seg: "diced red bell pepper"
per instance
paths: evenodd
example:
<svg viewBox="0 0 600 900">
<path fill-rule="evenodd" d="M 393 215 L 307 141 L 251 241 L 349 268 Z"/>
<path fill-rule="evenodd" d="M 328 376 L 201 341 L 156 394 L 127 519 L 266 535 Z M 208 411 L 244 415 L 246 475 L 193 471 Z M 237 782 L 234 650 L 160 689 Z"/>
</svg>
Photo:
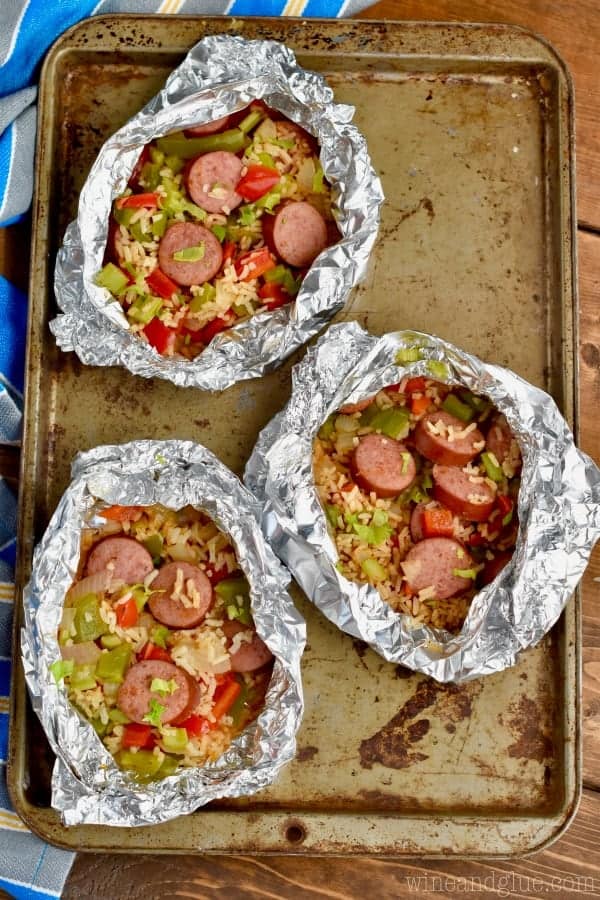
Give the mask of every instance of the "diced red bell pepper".
<svg viewBox="0 0 600 900">
<path fill-rule="evenodd" d="M 218 317 L 214 319 L 201 329 L 192 333 L 192 341 L 199 342 L 208 345 L 214 336 L 228 328 L 234 322 L 235 316 L 229 312 L 222 317 Z"/>
<path fill-rule="evenodd" d="M 481 546 L 485 544 L 486 540 L 479 531 L 475 531 L 470 534 L 468 541 L 469 545 L 475 547 Z"/>
<path fill-rule="evenodd" d="M 353 490 L 355 486 L 354 482 L 349 482 L 345 484 L 339 489 L 343 492 L 349 492 Z"/>
<path fill-rule="evenodd" d="M 158 206 L 159 196 L 157 193 L 151 192 L 153 193 L 147 193 L 133 194 L 127 197 L 118 198 L 115 202 L 116 207 L 120 209 L 129 208 L 133 208 L 137 209 L 142 208 L 152 208 Z"/>
<path fill-rule="evenodd" d="M 265 305 L 268 310 L 274 310 L 286 304 L 292 300 L 291 296 L 283 289 L 281 285 L 274 283 L 266 283 L 258 289 L 258 294 L 260 298 L 266 300 Z"/>
<path fill-rule="evenodd" d="M 213 586 L 217 584 L 222 580 L 230 576 L 226 567 L 225 566 L 217 570 L 210 568 L 206 568 L 206 574 L 210 581 Z"/>
<path fill-rule="evenodd" d="M 178 286 L 157 266 L 145 279 L 148 286 L 154 293 L 163 298 L 167 299 L 171 297 L 173 293 L 178 292 Z"/>
<path fill-rule="evenodd" d="M 500 511 L 502 518 L 504 518 L 508 513 L 512 511 L 513 507 L 513 502 L 509 496 L 500 494 L 497 496 L 496 503 L 497 507 Z"/>
<path fill-rule="evenodd" d="M 115 607 L 117 626 L 124 628 L 134 627 L 137 623 L 139 614 L 135 598 L 131 597 L 124 603 L 118 603 Z"/>
<path fill-rule="evenodd" d="M 430 509 L 424 509 L 422 515 L 422 526 L 424 537 L 428 538 L 435 537 L 452 537 L 453 533 L 453 516 L 451 511 L 445 508 L 434 508 Z"/>
<path fill-rule="evenodd" d="M 424 395 L 417 397 L 412 397 L 411 402 L 411 411 L 414 415 L 418 416 L 425 412 L 429 405 L 431 401 L 429 397 Z"/>
<path fill-rule="evenodd" d="M 408 380 L 405 386 L 405 392 L 408 393 L 417 392 L 421 392 L 425 391 L 426 385 L 426 379 L 422 376 L 418 376 Z"/>
<path fill-rule="evenodd" d="M 138 186 L 143 167 L 150 159 L 150 149 L 149 145 L 145 145 L 138 159 L 128 182 L 128 186 L 132 188 L 132 189 Z"/>
<path fill-rule="evenodd" d="M 236 244 L 230 241 L 226 241 L 222 248 L 223 259 L 222 262 L 222 268 L 224 268 L 227 263 L 232 260 L 235 254 L 236 250 Z"/>
<path fill-rule="evenodd" d="M 385 390 L 390 393 L 398 393 L 400 392 L 401 382 L 399 382 L 394 384 L 386 386 Z"/>
<path fill-rule="evenodd" d="M 257 200 L 270 191 L 280 181 L 280 176 L 277 170 L 260 164 L 250 165 L 245 175 L 241 178 L 234 190 L 245 199 L 252 202 Z"/>
<path fill-rule="evenodd" d="M 147 642 L 138 655 L 138 660 L 154 660 L 168 662 L 173 662 L 170 654 L 166 649 L 159 647 L 151 642 Z"/>
<path fill-rule="evenodd" d="M 177 332 L 176 330 L 167 326 L 156 316 L 150 322 L 143 330 L 150 344 L 161 354 L 173 349 Z"/>
<path fill-rule="evenodd" d="M 109 520 L 118 522 L 131 521 L 137 521 L 142 516 L 143 511 L 142 507 L 134 506 L 129 506 L 113 505 L 101 511 L 100 515 L 104 518 Z"/>
<path fill-rule="evenodd" d="M 276 263 L 267 246 L 244 254 L 236 260 L 235 267 L 239 278 L 246 267 L 248 269 L 247 273 L 239 279 L 242 281 L 249 281 L 257 278 L 261 276 L 266 272 L 275 267 Z"/>
<path fill-rule="evenodd" d="M 206 733 L 211 730 L 211 723 L 205 718 L 196 714 L 191 714 L 185 721 L 181 723 L 180 727 L 185 728 L 189 738 L 196 737 Z"/>
<path fill-rule="evenodd" d="M 150 749 L 155 744 L 151 731 L 151 726 L 149 725 L 134 723 L 128 723 L 123 726 L 122 746 L 125 748 L 130 748 L 134 747 Z"/>
<path fill-rule="evenodd" d="M 217 721 L 218 721 L 225 715 L 233 705 L 241 691 L 241 684 L 233 678 L 230 678 L 216 689 L 214 704 L 212 708 L 212 713 Z"/>
</svg>

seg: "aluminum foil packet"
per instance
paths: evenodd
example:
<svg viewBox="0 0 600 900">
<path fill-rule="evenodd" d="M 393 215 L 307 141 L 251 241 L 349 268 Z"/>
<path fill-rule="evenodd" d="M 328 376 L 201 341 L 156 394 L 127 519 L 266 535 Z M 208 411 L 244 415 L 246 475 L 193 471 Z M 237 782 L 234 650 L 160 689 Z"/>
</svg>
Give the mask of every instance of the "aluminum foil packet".
<svg viewBox="0 0 600 900">
<path fill-rule="evenodd" d="M 102 446 L 77 456 L 72 468 L 73 480 L 62 498 L 35 553 L 31 579 L 24 592 L 25 625 L 22 631 L 22 658 L 31 700 L 57 758 L 52 779 L 52 806 L 60 812 L 65 825 L 86 824 L 134 826 L 160 823 L 190 812 L 217 798 L 247 796 L 270 784 L 295 752 L 295 737 L 303 711 L 300 661 L 306 638 L 305 626 L 286 589 L 290 578 L 264 540 L 257 521 L 259 506 L 234 474 L 208 450 L 189 441 L 144 441 L 115 446 Z M 220 759 L 198 768 L 188 768 L 160 781 L 140 786 L 127 772 L 120 770 L 90 724 L 70 705 L 64 683 L 56 684 L 49 667 L 60 655 L 57 634 L 65 595 L 77 572 L 82 528 L 96 523 L 94 516 L 103 503 L 148 506 L 158 503 L 175 510 L 190 504 L 205 512 L 233 541 L 240 564 L 250 583 L 252 611 L 257 630 L 276 658 L 263 712 L 232 743 Z"/>
<path fill-rule="evenodd" d="M 203 38 L 168 79 L 163 90 L 104 144 L 81 192 L 77 219 L 69 224 L 56 263 L 55 294 L 62 313 L 50 325 L 60 348 L 75 352 L 84 363 L 94 365 L 121 365 L 143 377 L 162 377 L 178 385 L 217 391 L 272 370 L 320 329 L 343 306 L 352 288 L 364 277 L 378 228 L 383 191 L 370 161 L 365 140 L 351 123 L 354 107 L 333 103 L 333 93 L 322 77 L 299 66 L 291 49 L 274 41 L 246 40 L 238 36 L 222 35 Z M 120 304 L 93 280 L 102 267 L 112 201 L 124 190 L 144 145 L 153 139 L 194 124 L 202 124 L 244 108 L 257 97 L 317 137 L 323 170 L 332 187 L 332 198 L 341 240 L 321 253 L 308 272 L 294 304 L 256 315 L 213 339 L 209 346 L 194 360 L 163 357 L 131 331 Z"/>
<path fill-rule="evenodd" d="M 551 397 L 507 369 L 489 364 L 437 337 L 403 330 L 375 338 L 353 323 L 334 325 L 293 370 L 293 391 L 288 405 L 264 428 L 246 468 L 245 483 L 264 505 L 262 527 L 271 545 L 315 605 L 340 629 L 364 641 L 387 660 L 421 672 L 443 682 L 462 682 L 513 666 L 520 651 L 536 644 L 558 619 L 584 572 L 592 547 L 600 535 L 600 469 L 576 447 L 568 426 Z M 420 376 L 462 386 L 489 399 L 506 417 L 521 448 L 523 460 L 522 481 L 518 499 L 519 533 L 513 557 L 494 582 L 476 594 L 459 635 L 417 624 L 411 617 L 394 612 L 373 586 L 349 581 L 335 569 L 338 557 L 315 487 L 312 468 L 312 443 L 325 419 L 346 402 L 355 403 L 406 377 Z M 394 362 L 400 348 L 416 348 L 415 361 L 405 366 Z"/>
</svg>

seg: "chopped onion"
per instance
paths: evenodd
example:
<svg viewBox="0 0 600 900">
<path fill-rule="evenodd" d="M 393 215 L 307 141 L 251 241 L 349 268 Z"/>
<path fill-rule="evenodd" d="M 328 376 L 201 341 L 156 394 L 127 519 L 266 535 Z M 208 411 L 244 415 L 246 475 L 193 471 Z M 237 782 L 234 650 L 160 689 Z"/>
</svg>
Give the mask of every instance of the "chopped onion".
<svg viewBox="0 0 600 900">
<path fill-rule="evenodd" d="M 195 563 L 197 558 L 195 550 L 194 550 L 188 545 L 186 540 L 180 540 L 173 544 L 168 546 L 168 552 L 172 559 L 176 561 L 181 561 Z"/>
<path fill-rule="evenodd" d="M 61 652 L 63 659 L 72 660 L 79 665 L 86 665 L 88 664 L 95 665 L 101 654 L 100 648 L 92 641 L 77 643 L 70 645 L 61 647 Z"/>
<path fill-rule="evenodd" d="M 337 437 L 335 447 L 336 445 L 336 450 L 339 454 L 343 454 L 348 451 L 353 449 L 354 445 L 354 438 L 353 434 L 342 434 Z"/>
<path fill-rule="evenodd" d="M 335 420 L 335 427 L 338 433 L 353 433 L 357 431 L 359 427 L 359 421 L 352 416 L 344 415 L 338 415 Z"/>
<path fill-rule="evenodd" d="M 308 193 L 312 193 L 313 179 L 316 171 L 314 161 L 312 157 L 306 157 L 300 164 L 298 169 L 297 180 L 298 184 L 302 191 Z"/>
<path fill-rule="evenodd" d="M 87 594 L 99 594 L 105 592 L 111 581 L 111 574 L 106 570 L 86 577 L 79 581 L 73 584 L 67 593 L 65 603 L 71 605 L 79 599 Z"/>
</svg>

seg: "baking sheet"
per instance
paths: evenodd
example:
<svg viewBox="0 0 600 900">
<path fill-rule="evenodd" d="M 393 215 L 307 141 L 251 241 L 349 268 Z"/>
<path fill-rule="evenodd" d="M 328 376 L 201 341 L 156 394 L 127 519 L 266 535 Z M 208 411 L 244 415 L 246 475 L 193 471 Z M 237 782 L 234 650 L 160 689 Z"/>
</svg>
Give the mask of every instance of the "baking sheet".
<svg viewBox="0 0 600 900">
<path fill-rule="evenodd" d="M 27 418 L 23 457 L 18 588 L 28 576 L 32 550 L 67 482 L 74 452 L 102 443 L 148 437 L 192 438 L 206 445 L 239 474 L 261 428 L 288 398 L 291 361 L 272 375 L 213 396 L 131 376 L 123 370 L 87 368 L 56 349 L 46 324 L 55 311 L 50 289 L 54 257 L 66 225 L 74 215 L 78 193 L 101 142 L 153 95 L 188 48 L 202 36 L 227 29 L 249 36 L 285 40 L 297 53 L 300 64 L 324 73 L 339 101 L 352 103 L 386 193 L 380 236 L 367 280 L 353 295 L 341 318 L 354 318 L 376 333 L 403 327 L 432 331 L 491 361 L 506 365 L 552 393 L 575 430 L 574 294 L 572 198 L 572 89 L 563 64 L 542 41 L 515 27 L 337 21 L 112 16 L 86 21 L 61 38 L 48 57 L 42 77 L 28 366 Z M 12 799 L 24 820 L 47 840 L 73 848 L 118 852 L 371 853 L 384 855 L 511 856 L 538 849 L 559 834 L 575 811 L 579 788 L 579 602 L 576 597 L 555 629 L 512 670 L 462 686 L 440 685 L 391 665 L 329 624 L 296 592 L 300 611 L 308 620 L 308 648 L 302 664 L 307 706 L 296 760 L 271 787 L 251 799 L 218 803 L 189 817 L 149 829 L 63 828 L 49 805 L 49 766 L 43 736 L 28 709 L 22 677 L 15 677 L 9 777 Z"/>
</svg>

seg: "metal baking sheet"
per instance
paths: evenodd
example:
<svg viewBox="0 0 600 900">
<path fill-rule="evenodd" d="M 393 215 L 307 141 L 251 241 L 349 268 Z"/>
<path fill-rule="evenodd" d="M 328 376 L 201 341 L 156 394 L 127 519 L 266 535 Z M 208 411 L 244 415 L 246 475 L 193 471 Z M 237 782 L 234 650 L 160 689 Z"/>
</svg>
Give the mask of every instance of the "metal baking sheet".
<svg viewBox="0 0 600 900">
<path fill-rule="evenodd" d="M 574 361 L 573 126 L 571 81 L 561 61 L 545 42 L 516 27 L 309 20 L 111 16 L 85 21 L 63 36 L 50 52 L 42 75 L 31 285 L 26 422 L 22 476 L 18 592 L 28 576 L 33 549 L 69 479 L 69 467 L 75 452 L 100 444 L 146 437 L 189 438 L 203 443 L 240 474 L 259 431 L 288 398 L 291 362 L 267 377 L 213 395 L 137 378 L 120 369 L 89 368 L 57 350 L 46 323 L 55 313 L 51 284 L 54 258 L 66 225 L 75 214 L 78 193 L 102 141 L 146 102 L 193 43 L 206 34 L 227 31 L 285 41 L 297 52 L 301 64 L 324 73 L 340 102 L 351 102 L 388 196 L 368 279 L 353 295 L 341 318 L 355 318 L 375 333 L 407 327 L 434 332 L 487 359 L 507 366 L 551 392 L 576 430 L 576 370 Z M 50 756 L 40 728 L 29 709 L 19 665 L 15 665 L 9 780 L 14 805 L 30 827 L 48 841 L 70 848 L 115 852 L 215 852 L 507 857 L 537 850 L 558 836 L 573 816 L 579 795 L 579 601 L 576 596 L 554 630 L 513 669 L 463 686 L 441 685 L 388 663 L 329 624 L 297 591 L 298 606 L 308 621 L 308 647 L 302 664 L 307 706 L 296 758 L 272 787 L 249 799 L 216 803 L 188 817 L 150 828 L 63 827 L 49 805 Z"/>
</svg>

